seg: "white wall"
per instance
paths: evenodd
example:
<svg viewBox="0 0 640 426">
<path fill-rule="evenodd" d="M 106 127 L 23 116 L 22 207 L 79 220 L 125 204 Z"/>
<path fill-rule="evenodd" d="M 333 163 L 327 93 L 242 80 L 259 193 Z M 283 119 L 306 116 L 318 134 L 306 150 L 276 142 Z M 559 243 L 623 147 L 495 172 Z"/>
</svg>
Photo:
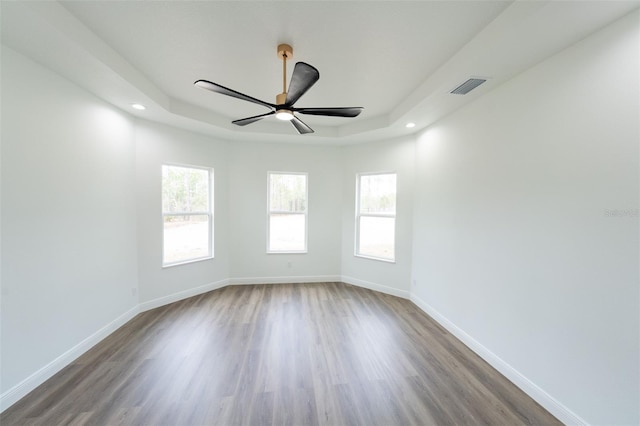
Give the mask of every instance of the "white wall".
<svg viewBox="0 0 640 426">
<path fill-rule="evenodd" d="M 145 309 L 228 283 L 342 279 L 413 299 L 474 347 L 562 418 L 598 424 L 640 424 L 638 243 L 639 153 L 638 14 L 634 14 L 535 67 L 433 126 L 417 137 L 345 147 L 291 144 L 264 144 L 221 141 L 127 116 L 9 49 L 2 49 L 1 243 L 2 247 L 2 392 L 18 387 L 25 378 L 45 379 L 39 371 L 64 358 L 105 327 L 141 307 Z M 160 165 L 164 162 L 214 167 L 216 216 L 215 259 L 161 269 Z M 398 177 L 397 262 L 392 264 L 353 257 L 356 172 L 397 171 Z M 266 255 L 266 171 L 304 171 L 309 173 L 309 254 L 300 255 Z"/>
<path fill-rule="evenodd" d="M 167 126 L 139 119 L 136 124 L 136 191 L 138 215 L 138 258 L 140 299 L 145 309 L 195 294 L 192 289 L 204 287 L 200 290 L 210 289 L 224 285 L 229 276 L 229 249 L 230 225 L 228 217 L 228 164 L 229 160 L 228 143 Z M 173 164 L 209 167 L 214 169 L 214 258 L 186 264 L 162 268 L 161 164 Z"/>
<path fill-rule="evenodd" d="M 531 392 L 538 393 L 563 408 L 590 424 L 639 424 L 640 420 L 638 223 L 639 169 L 639 18 L 636 12 L 526 72 L 424 132 L 417 140 L 417 171 L 414 224 L 413 273 L 417 283 L 413 299 L 479 347 L 524 376 Z M 628 212 L 624 217 L 611 215 L 616 210 Z"/>
<path fill-rule="evenodd" d="M 347 282 L 408 298 L 411 284 L 413 189 L 415 156 L 415 144 L 413 138 L 401 138 L 394 141 L 370 143 L 343 147 L 341 153 L 344 163 L 342 178 L 343 195 L 341 204 L 342 224 L 342 278 Z M 355 256 L 355 216 L 356 174 L 367 172 L 397 172 L 396 259 L 395 263 L 384 262 Z"/>
<path fill-rule="evenodd" d="M 231 281 L 240 283 L 261 282 L 321 281 L 339 279 L 340 270 L 340 234 L 341 230 L 340 207 L 342 198 L 341 183 L 342 164 L 337 147 L 327 147 L 316 145 L 251 143 L 233 142 L 230 146 L 230 200 L 229 204 L 230 226 L 234 233 L 230 241 L 230 252 L 231 262 L 230 273 Z M 308 172 L 308 254 L 266 254 L 267 219 L 267 171 Z"/>
<path fill-rule="evenodd" d="M 27 379 L 136 306 L 138 299 L 132 294 L 137 285 L 136 222 L 135 194 L 132 186 L 135 176 L 133 123 L 130 118 L 70 83 L 10 49 L 2 47 L 2 174 L 1 178 L 2 212 L 2 290 L 1 391 L 5 401 L 5 393 Z"/>
</svg>

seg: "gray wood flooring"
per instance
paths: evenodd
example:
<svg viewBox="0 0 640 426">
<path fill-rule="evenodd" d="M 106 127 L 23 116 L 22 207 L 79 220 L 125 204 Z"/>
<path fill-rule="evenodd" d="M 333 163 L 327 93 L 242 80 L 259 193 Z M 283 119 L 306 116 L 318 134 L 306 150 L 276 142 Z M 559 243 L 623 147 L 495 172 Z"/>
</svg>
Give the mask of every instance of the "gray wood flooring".
<svg viewBox="0 0 640 426">
<path fill-rule="evenodd" d="M 114 424 L 183 425 L 516 425 L 520 424 L 551 425 L 561 423 L 409 301 L 341 283 L 234 286 L 227 287 L 140 314 L 0 415 L 0 425 Z"/>
</svg>

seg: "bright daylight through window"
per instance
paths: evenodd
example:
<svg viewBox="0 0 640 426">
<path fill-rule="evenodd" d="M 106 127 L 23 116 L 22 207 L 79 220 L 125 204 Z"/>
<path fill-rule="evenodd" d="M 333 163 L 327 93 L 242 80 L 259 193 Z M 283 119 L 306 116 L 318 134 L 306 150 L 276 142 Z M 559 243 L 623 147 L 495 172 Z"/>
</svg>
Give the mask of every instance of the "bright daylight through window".
<svg viewBox="0 0 640 426">
<path fill-rule="evenodd" d="M 212 184 L 212 169 L 166 165 L 162 165 L 162 203 L 163 225 L 163 267 L 213 257 L 213 249 Z"/>
<path fill-rule="evenodd" d="M 271 253 L 307 252 L 307 173 L 287 173 L 269 172 L 268 177 L 268 228 L 267 251 Z"/>
<path fill-rule="evenodd" d="M 356 229 L 356 255 L 371 258 L 389 261 L 395 261 L 395 227 L 396 205 L 396 173 L 382 173 L 380 174 L 361 174 L 357 176 L 357 206 Z"/>
</svg>

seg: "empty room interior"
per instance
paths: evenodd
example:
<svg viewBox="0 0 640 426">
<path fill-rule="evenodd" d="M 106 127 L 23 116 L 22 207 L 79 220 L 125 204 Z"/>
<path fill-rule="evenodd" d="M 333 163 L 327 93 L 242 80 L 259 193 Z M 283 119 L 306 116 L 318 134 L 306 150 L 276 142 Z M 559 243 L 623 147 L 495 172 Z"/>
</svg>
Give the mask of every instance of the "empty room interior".
<svg viewBox="0 0 640 426">
<path fill-rule="evenodd" d="M 640 1 L 92 1 L 0 1 L 1 35 L 1 246 L 1 329 L 0 424 L 363 424 L 541 424 L 640 425 Z"/>
</svg>

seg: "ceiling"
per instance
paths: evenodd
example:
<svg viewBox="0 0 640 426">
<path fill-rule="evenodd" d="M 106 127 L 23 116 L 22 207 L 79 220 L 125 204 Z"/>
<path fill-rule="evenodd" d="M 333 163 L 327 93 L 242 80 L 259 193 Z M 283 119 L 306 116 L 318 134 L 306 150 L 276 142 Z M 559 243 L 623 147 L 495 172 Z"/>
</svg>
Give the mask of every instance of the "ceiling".
<svg viewBox="0 0 640 426">
<path fill-rule="evenodd" d="M 639 6 L 638 1 L 218 1 L 96 1 L 1 2 L 2 43 L 29 56 L 114 105 L 136 116 L 227 139 L 344 144 L 395 137 L 418 131 Z M 270 118 L 245 127 L 233 126 L 230 121 L 267 112 L 263 107 L 206 91 L 192 85 L 195 80 L 206 79 L 271 103 L 282 89 L 282 64 L 275 51 L 280 42 L 293 45 L 294 57 L 288 68 L 289 77 L 295 61 L 305 61 L 320 70 L 320 80 L 295 105 L 299 107 L 363 106 L 365 111 L 357 118 L 301 116 L 317 133 L 300 137 L 290 125 Z M 448 93 L 470 77 L 483 77 L 489 80 L 466 96 Z M 133 102 L 147 105 L 147 110 L 138 113 L 129 107 Z M 412 130 L 404 126 L 410 121 L 417 124 Z"/>
</svg>

